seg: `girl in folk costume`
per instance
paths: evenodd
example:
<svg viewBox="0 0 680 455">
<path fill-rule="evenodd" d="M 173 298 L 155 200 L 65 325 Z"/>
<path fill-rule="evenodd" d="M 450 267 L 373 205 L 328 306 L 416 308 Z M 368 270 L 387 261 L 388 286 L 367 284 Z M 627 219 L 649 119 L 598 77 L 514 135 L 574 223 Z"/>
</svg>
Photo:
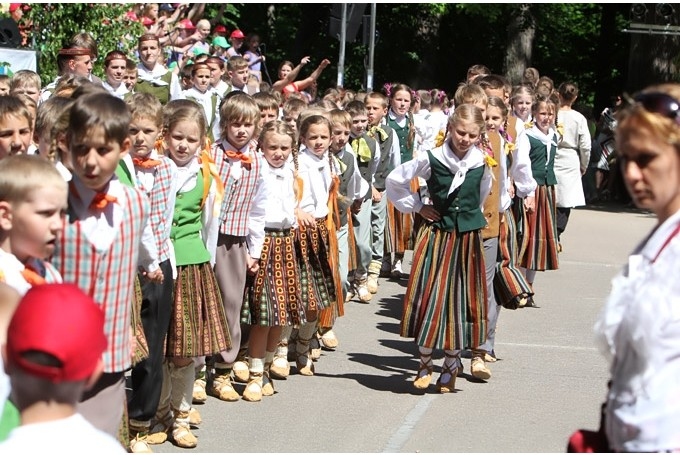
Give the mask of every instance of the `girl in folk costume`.
<svg viewBox="0 0 680 455">
<path fill-rule="evenodd" d="M 386 119 L 386 124 L 395 131 L 399 140 L 400 150 L 400 160 L 398 164 L 407 162 L 414 158 L 414 146 L 416 130 L 410 110 L 414 92 L 407 86 L 403 84 L 386 84 L 385 89 L 390 105 Z M 404 252 L 411 248 L 414 219 L 414 215 L 410 213 L 403 213 L 397 210 L 393 204 L 388 199 L 387 217 L 388 223 L 385 231 L 386 253 L 395 253 L 391 268 L 391 275 L 396 278 L 403 277 L 402 263 Z M 416 178 L 412 183 L 413 192 L 418 192 L 418 182 Z M 385 257 L 390 257 L 385 253 Z"/>
<path fill-rule="evenodd" d="M 301 324 L 299 328 L 296 349 L 296 365 L 300 374 L 310 376 L 314 374 L 314 367 L 311 356 L 310 341 L 315 335 L 318 325 L 322 327 L 332 327 L 335 318 L 344 314 L 342 286 L 338 272 L 337 241 L 335 234 L 338 214 L 336 202 L 338 183 L 334 161 L 329 151 L 331 139 L 331 126 L 328 119 L 321 115 L 311 115 L 301 122 L 299 135 L 302 145 L 298 160 L 299 175 L 302 180 L 303 194 L 296 214 L 299 226 L 296 232 L 296 246 L 301 282 L 310 284 L 301 288 L 302 299 L 306 312 L 306 322 Z"/>
<path fill-rule="evenodd" d="M 219 126 L 220 122 L 219 107 L 221 99 L 217 93 L 211 88 L 210 81 L 211 69 L 207 63 L 196 63 L 191 67 L 192 83 L 192 87 L 183 91 L 183 97 L 196 102 L 202 107 L 206 118 L 207 127 L 206 134 L 212 143 L 219 137 Z"/>
<path fill-rule="evenodd" d="M 430 384 L 433 370 L 432 355 L 434 349 L 444 349 L 445 359 L 436 389 L 442 393 L 454 392 L 456 375 L 462 370 L 460 355 L 461 350 L 481 345 L 486 338 L 486 320 L 487 294 L 483 245 L 480 230 L 487 224 L 481 208 L 491 188 L 491 176 L 487 163 L 492 164 L 484 152 L 475 146 L 485 129 L 485 121 L 481 109 L 468 103 L 458 106 L 449 120 L 448 128 L 449 138 L 442 146 L 397 167 L 388 177 L 386 183 L 387 196 L 399 211 L 420 213 L 424 220 L 418 232 L 414 253 L 413 265 L 405 296 L 401 325 L 401 337 L 415 338 L 420 354 L 420 365 L 414 383 L 416 389 L 426 389 Z M 433 205 L 424 205 L 411 188 L 411 181 L 418 176 L 425 179 Z"/>
<path fill-rule="evenodd" d="M 508 131 L 509 135 L 516 140 L 521 132 L 532 127 L 531 117 L 535 94 L 534 89 L 527 85 L 520 85 L 514 87 L 510 95 L 511 114 L 509 123 L 514 124 L 515 128 Z"/>
<path fill-rule="evenodd" d="M 260 251 L 260 267 L 256 274 L 248 278 L 241 320 L 242 324 L 250 324 L 248 347 L 250 377 L 242 397 L 248 401 L 260 401 L 263 396 L 273 395 L 274 389 L 268 373 L 284 326 L 301 325 L 305 320 L 305 313 L 300 291 L 301 287 L 295 251 L 295 231 L 296 223 L 295 212 L 302 189 L 292 162 L 289 158 L 292 153 L 296 162 L 295 133 L 286 123 L 277 120 L 265 124 L 259 138 L 260 149 L 268 165 L 263 169 L 268 191 L 264 239 L 255 239 L 250 248 L 251 253 Z"/>
<path fill-rule="evenodd" d="M 177 192 L 170 236 L 174 250 L 175 266 L 174 298 L 170 327 L 167 334 L 161 398 L 157 414 L 158 425 L 156 429 L 170 433 L 175 444 L 180 447 L 189 448 L 197 446 L 197 439 L 190 429 L 189 413 L 191 408 L 195 374 L 193 357 L 212 355 L 228 349 L 231 343 L 225 312 L 213 268 L 217 241 L 218 219 L 222 190 L 222 183 L 211 168 L 207 147 L 200 151 L 201 145 L 205 144 L 205 118 L 201 108 L 196 103 L 184 100 L 176 100 L 169 103 L 164 110 L 164 144 L 160 144 L 177 167 Z"/>
<path fill-rule="evenodd" d="M 559 136 L 555 129 L 555 120 L 556 104 L 550 99 L 538 95 L 532 109 L 535 124 L 518 137 L 516 145 L 517 153 L 530 156 L 532 175 L 538 186 L 535 195 L 531 193 L 527 196 L 535 196 L 535 207 L 531 207 L 531 203 L 526 204 L 526 214 L 528 229 L 525 234 L 527 245 L 519 263 L 524 268 L 527 280 L 532 289 L 536 271 L 554 270 L 558 268 L 557 236 L 555 206 L 555 186 L 557 182 L 553 168 L 557 147 L 560 140 Z M 533 297 L 529 303 L 533 305 Z"/>
<path fill-rule="evenodd" d="M 498 260 L 494 282 L 494 291 L 497 304 L 510 309 L 514 309 L 525 306 L 529 298 L 533 293 L 524 275 L 517 264 L 519 249 L 515 216 L 512 207 L 512 201 L 514 197 L 518 198 L 519 203 L 533 207 L 535 198 L 527 196 L 535 191 L 537 185 L 531 174 L 531 163 L 528 155 L 522 155 L 515 150 L 512 142 L 506 132 L 508 127 L 508 110 L 503 100 L 495 96 L 489 96 L 486 114 L 486 129 L 491 138 L 496 132 L 500 140 L 501 157 L 499 161 L 501 176 L 503 183 L 500 198 L 502 216 L 499 228 L 499 237 Z"/>
</svg>

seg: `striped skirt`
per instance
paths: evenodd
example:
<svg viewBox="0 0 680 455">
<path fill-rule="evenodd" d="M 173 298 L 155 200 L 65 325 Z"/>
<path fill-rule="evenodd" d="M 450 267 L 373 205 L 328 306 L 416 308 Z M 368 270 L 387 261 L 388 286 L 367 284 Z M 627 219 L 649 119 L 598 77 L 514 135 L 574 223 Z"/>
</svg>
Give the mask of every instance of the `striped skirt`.
<svg viewBox="0 0 680 455">
<path fill-rule="evenodd" d="M 418 231 L 414 226 L 416 214 L 399 212 L 388 199 L 387 204 L 386 226 L 384 231 L 385 245 L 385 253 L 391 253 L 402 254 L 407 250 L 412 250 L 415 242 L 415 235 Z M 411 179 L 410 188 L 413 193 L 419 194 L 418 178 Z"/>
<path fill-rule="evenodd" d="M 295 240 L 296 252 L 301 288 L 301 296 L 308 322 L 317 320 L 318 312 L 327 308 L 336 303 L 336 292 L 334 275 L 329 259 L 328 236 L 329 234 L 325 219 L 316 219 L 316 226 L 312 228 L 307 228 L 300 226 L 295 231 L 296 236 Z"/>
<path fill-rule="evenodd" d="M 530 287 L 523 274 L 517 265 L 518 255 L 517 227 L 514 215 L 512 209 L 508 208 L 502 216 L 502 222 L 500 223 L 499 246 L 499 251 L 500 259 L 496 267 L 496 272 L 494 278 L 494 289 L 496 302 L 506 308 L 511 309 L 516 309 L 519 298 L 526 295 L 533 295 Z"/>
<path fill-rule="evenodd" d="M 527 247 L 519 262 L 521 266 L 531 270 L 541 271 L 558 269 L 557 232 L 556 224 L 555 191 L 554 186 L 539 185 L 536 190 L 535 203 L 535 209 L 533 213 L 526 213 L 528 228 L 526 235 Z"/>
<path fill-rule="evenodd" d="M 461 234 L 439 230 L 429 225 L 423 225 L 419 231 L 414 251 L 413 261 L 404 301 L 401 325 L 401 337 L 414 338 L 417 346 L 449 350 L 458 350 L 482 345 L 486 341 L 487 321 L 487 294 L 484 255 L 482 238 L 479 230 Z"/>
<path fill-rule="evenodd" d="M 225 312 L 218 286 L 212 266 L 207 262 L 202 264 L 178 266 L 174 290 L 174 299 L 170 327 L 166 341 L 166 357 L 194 357 L 214 354 L 231 349 L 231 341 Z"/>
<path fill-rule="evenodd" d="M 284 230 L 266 230 L 260 260 L 260 267 L 257 275 L 248 277 L 241 314 L 241 323 L 251 325 L 270 326 L 286 326 L 305 322 L 300 290 L 300 281 L 295 250 L 295 235 L 292 229 Z"/>
<path fill-rule="evenodd" d="M 133 307 L 131 313 L 131 322 L 135 339 L 134 353 L 131 362 L 133 366 L 145 359 L 149 357 L 149 350 L 145 335 L 141 317 L 141 310 L 143 298 L 139 275 L 136 275 L 134 281 L 134 294 Z"/>
</svg>

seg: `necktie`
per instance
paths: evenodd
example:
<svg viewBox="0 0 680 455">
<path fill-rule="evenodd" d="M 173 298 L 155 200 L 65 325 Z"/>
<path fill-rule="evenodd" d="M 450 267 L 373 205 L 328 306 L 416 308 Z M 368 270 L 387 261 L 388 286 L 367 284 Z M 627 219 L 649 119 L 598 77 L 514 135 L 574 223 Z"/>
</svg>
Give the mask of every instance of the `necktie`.
<svg viewBox="0 0 680 455">
<path fill-rule="evenodd" d="M 355 155 L 361 162 L 369 162 L 371 158 L 371 151 L 366 141 L 363 137 L 359 137 L 352 142 L 352 149 Z"/>
<path fill-rule="evenodd" d="M 93 210 L 103 210 L 107 207 L 109 203 L 117 203 L 117 198 L 109 195 L 105 193 L 97 193 L 90 204 L 89 208 Z"/>
<path fill-rule="evenodd" d="M 143 159 L 137 158 L 133 158 L 133 162 L 134 166 L 139 167 L 146 169 L 151 169 L 161 164 L 161 161 L 147 158 Z"/>
<path fill-rule="evenodd" d="M 378 136 L 380 141 L 383 142 L 388 139 L 388 135 L 386 131 L 384 129 L 379 126 L 374 126 L 372 127 L 371 127 L 368 133 L 370 137 L 375 138 Z"/>
<path fill-rule="evenodd" d="M 246 164 L 248 165 L 252 163 L 252 159 L 250 155 L 230 150 L 226 150 L 225 153 L 228 158 L 235 160 L 240 160 L 242 164 Z"/>
<path fill-rule="evenodd" d="M 21 273 L 26 282 L 33 286 L 44 284 L 47 282 L 43 277 L 33 270 L 32 270 L 26 266 L 21 272 Z"/>
</svg>

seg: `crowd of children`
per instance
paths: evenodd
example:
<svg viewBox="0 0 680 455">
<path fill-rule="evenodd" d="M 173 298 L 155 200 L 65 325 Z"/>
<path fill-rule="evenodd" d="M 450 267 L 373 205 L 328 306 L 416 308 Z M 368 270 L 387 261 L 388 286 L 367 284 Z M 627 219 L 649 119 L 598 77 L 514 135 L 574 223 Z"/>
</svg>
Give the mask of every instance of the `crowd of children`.
<svg viewBox="0 0 680 455">
<path fill-rule="evenodd" d="M 299 375 L 314 375 L 321 348 L 334 349 L 340 344 L 334 326 L 349 301 L 370 303 L 383 277 L 408 278 L 400 334 L 418 344 L 420 363 L 413 387 L 426 390 L 432 382 L 434 349 L 444 350 L 445 358 L 436 387 L 442 393 L 454 391 L 464 349 L 472 351 L 471 374 L 482 381 L 490 379 L 499 309 L 533 306 L 535 271 L 558 269 L 559 234 L 565 229 L 555 214 L 561 200 L 559 164 L 569 172 L 568 190 L 578 192 L 572 176 L 588 163 L 589 143 L 577 115 L 569 112 L 573 125 L 557 122 L 558 107 L 566 112 L 578 93 L 574 84 L 562 84 L 557 98 L 552 87 L 513 86 L 504 78 L 475 65 L 450 102 L 444 90 L 414 90 L 399 82 L 369 93 L 330 89 L 311 102 L 297 90 L 274 89 L 264 84 L 248 90 L 253 61 L 236 54 L 225 61 L 217 55 L 196 56 L 186 79 L 160 62 L 161 40 L 150 32 L 138 39 L 138 65 L 118 50 L 105 57 L 106 81 L 92 80 L 93 50 L 87 37 L 77 34 L 59 55 L 60 77 L 44 89 L 36 73 L 16 71 L 0 104 L 0 280 L 23 294 L 47 283 L 73 283 L 102 309 L 104 341 L 101 368 L 77 403 L 77 412 L 96 428 L 115 437 L 131 452 L 147 452 L 167 439 L 184 449 L 198 446 L 191 427 L 202 422 L 195 405 L 213 396 L 223 401 L 259 401 L 275 392 L 274 380 L 288 377 L 292 361 Z M 414 250 L 410 273 L 405 273 L 404 253 Z M 233 380 L 247 384 L 239 395 Z"/>
</svg>

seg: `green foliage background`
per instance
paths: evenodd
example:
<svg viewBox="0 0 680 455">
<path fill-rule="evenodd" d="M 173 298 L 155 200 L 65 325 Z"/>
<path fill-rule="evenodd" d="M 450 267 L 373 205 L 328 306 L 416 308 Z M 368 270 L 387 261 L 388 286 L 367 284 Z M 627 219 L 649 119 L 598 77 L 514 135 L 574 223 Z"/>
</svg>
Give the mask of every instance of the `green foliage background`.
<svg viewBox="0 0 680 455">
<path fill-rule="evenodd" d="M 380 89 L 385 82 L 403 82 L 415 89 L 440 88 L 451 94 L 464 78 L 468 67 L 474 64 L 484 64 L 494 72 L 502 74 L 508 27 L 521 4 L 377 3 L 377 38 L 375 52 L 374 89 Z M 528 3 L 536 31 L 530 64 L 558 83 L 568 80 L 576 82 L 581 90 L 582 100 L 592 103 L 599 96 L 601 100 L 625 88 L 630 36 L 623 33 L 630 5 L 612 4 L 619 25 L 614 36 L 603 37 L 612 41 L 605 55 L 600 55 L 598 46 L 602 43 L 600 20 L 605 6 L 601 4 Z M 208 3 L 205 8 L 204 17 L 223 24 L 230 30 L 238 27 L 246 33 L 259 33 L 267 57 L 266 66 L 272 80 L 276 80 L 278 65 L 286 59 L 297 63 L 304 55 L 310 55 L 313 61 L 299 76 L 303 77 L 325 57 L 334 62 L 321 76 L 318 86 L 321 91 L 336 84 L 339 41 L 329 34 L 331 4 L 271 3 Z M 56 74 L 56 54 L 66 40 L 79 31 L 88 31 L 98 40 L 100 57 L 114 49 L 130 50 L 136 37 L 142 33 L 142 25 L 122 19 L 132 4 L 33 4 L 28 16 L 36 25 L 34 48 L 40 51 L 39 67 L 44 84 L 50 82 Z M 356 41 L 346 45 L 344 87 L 351 89 L 364 89 L 368 49 L 361 41 L 361 29 Z M 102 75 L 102 64 L 96 64 L 95 74 Z M 363 14 L 370 15 L 370 3 Z"/>
<path fill-rule="evenodd" d="M 34 31 L 31 44 L 34 49 L 39 52 L 38 61 L 38 69 L 44 86 L 49 83 L 57 76 L 56 58 L 59 51 L 74 35 L 80 32 L 89 32 L 98 43 L 98 53 L 101 58 L 112 50 L 118 49 L 127 52 L 134 47 L 136 38 L 142 34 L 144 28 L 140 23 L 131 21 L 125 17 L 125 13 L 133 5 L 96 3 L 75 3 L 71 4 L 57 3 L 48 4 L 32 4 L 31 9 L 25 16 L 34 23 Z M 100 77 L 104 74 L 102 64 L 95 64 L 93 72 Z"/>
</svg>

